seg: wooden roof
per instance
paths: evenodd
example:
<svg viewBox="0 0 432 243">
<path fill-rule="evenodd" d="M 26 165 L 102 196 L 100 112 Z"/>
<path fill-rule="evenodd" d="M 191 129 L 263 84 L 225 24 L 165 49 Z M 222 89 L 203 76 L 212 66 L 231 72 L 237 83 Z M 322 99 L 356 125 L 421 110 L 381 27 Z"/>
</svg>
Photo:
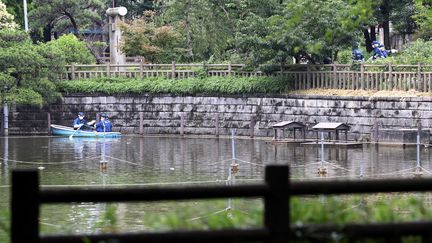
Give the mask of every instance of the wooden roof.
<svg viewBox="0 0 432 243">
<path fill-rule="evenodd" d="M 271 126 L 274 128 L 303 128 L 306 126 L 302 123 L 293 121 L 284 121 L 277 123 Z"/>
<path fill-rule="evenodd" d="M 349 130 L 350 128 L 351 127 L 344 123 L 337 123 L 325 122 L 321 122 L 312 127 L 312 129 L 317 130 Z"/>
</svg>

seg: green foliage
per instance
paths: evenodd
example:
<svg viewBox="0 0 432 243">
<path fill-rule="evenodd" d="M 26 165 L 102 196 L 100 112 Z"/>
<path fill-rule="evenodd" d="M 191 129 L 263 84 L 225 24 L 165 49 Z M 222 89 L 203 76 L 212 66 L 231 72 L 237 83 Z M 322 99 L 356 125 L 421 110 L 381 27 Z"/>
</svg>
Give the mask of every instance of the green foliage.
<svg viewBox="0 0 432 243">
<path fill-rule="evenodd" d="M 41 106 L 47 102 L 52 102 L 56 100 L 60 97 L 53 82 L 64 69 L 65 63 L 59 50 L 53 47 L 45 44 L 35 45 L 30 42 L 28 37 L 24 37 L 24 33 L 20 31 L 0 30 L 0 45 L 4 46 L 0 50 L 0 85 L 2 85 L 0 89 L 0 94 L 2 101 L 13 101 L 20 104 L 31 104 Z"/>
<path fill-rule="evenodd" d="M 59 55 L 60 54 L 67 64 L 77 63 L 78 64 L 87 64 L 94 63 L 95 59 L 89 51 L 86 46 L 85 42 L 81 41 L 75 36 L 72 34 L 68 35 L 63 35 L 56 40 L 51 41 L 47 43 L 47 46 L 51 47 L 60 51 Z"/>
<path fill-rule="evenodd" d="M 9 242 L 10 232 L 10 226 L 8 222 L 10 222 L 10 214 L 8 210 L 2 210 L 4 209 L 0 210 L 0 242 Z"/>
<path fill-rule="evenodd" d="M 142 17 L 143 13 L 146 11 L 150 10 L 154 10 L 154 6 L 153 0 L 115 0 L 116 6 L 122 6 L 126 8 L 127 8 L 128 12 L 126 16 L 124 16 L 128 19 L 133 19 Z"/>
<path fill-rule="evenodd" d="M 415 21 L 419 28 L 419 30 L 417 34 L 417 36 L 426 40 L 431 40 L 432 38 L 432 1 L 428 0 L 416 0 L 415 3 L 415 7 L 416 5 L 417 12 L 413 17 Z"/>
<path fill-rule="evenodd" d="M 417 39 L 417 40 L 406 44 L 399 53 L 393 55 L 387 58 L 380 58 L 374 61 L 370 60 L 369 62 L 376 64 L 385 64 L 389 63 L 394 64 L 410 64 L 415 65 L 419 63 L 424 64 L 432 64 L 432 41 L 425 41 L 421 39 Z"/>
<path fill-rule="evenodd" d="M 129 56 L 144 56 L 149 61 L 155 63 L 169 63 L 181 56 L 182 52 L 181 48 L 179 48 L 179 35 L 172 26 L 165 25 L 157 27 L 154 22 L 154 12 L 146 11 L 145 16 L 133 20 L 128 23 L 124 23 L 119 26 L 123 29 L 124 43 L 121 48 L 125 54 Z"/>
<path fill-rule="evenodd" d="M 343 50 L 339 52 L 337 57 L 338 63 L 345 64 L 349 64 L 353 63 L 353 58 L 352 51 L 350 50 Z"/>
<path fill-rule="evenodd" d="M 210 94 L 214 95 L 227 94 L 278 94 L 288 92 L 292 81 L 288 78 L 280 77 L 252 77 L 248 78 L 228 77 L 208 77 L 206 78 L 194 78 L 173 80 L 173 79 L 158 78 L 132 79 L 104 78 L 75 80 L 61 81 L 59 84 L 59 91 L 67 93 L 99 93 L 110 94 L 133 93 L 168 93 L 180 95 L 185 94 Z"/>
<path fill-rule="evenodd" d="M 24 29 L 24 20 L 23 1 L 17 0 L 2 0 L 5 4 L 7 8 L 7 11 L 14 16 L 14 22 L 21 26 L 21 29 Z M 31 8 L 32 10 L 32 0 L 27 0 L 27 6 L 28 12 Z"/>
<path fill-rule="evenodd" d="M 86 28 L 93 26 L 102 20 L 102 13 L 104 13 L 105 7 L 105 0 L 33 0 L 33 4 L 34 8 L 29 12 L 30 25 L 34 30 L 41 29 L 48 32 L 49 38 L 52 31 L 56 31 L 59 33 L 67 33 L 70 28 L 78 36 L 80 36 L 80 31 Z"/>
<path fill-rule="evenodd" d="M 13 46 L 18 44 L 30 42 L 30 39 L 27 33 L 23 31 L 8 29 L 4 29 L 0 31 L 0 48 L 5 48 Z"/>
<path fill-rule="evenodd" d="M 94 226 L 96 228 L 101 228 L 103 232 L 104 231 L 112 231 L 116 229 L 118 219 L 117 218 L 117 205 L 113 204 L 107 204 L 106 209 L 99 220 L 98 220 Z"/>
<path fill-rule="evenodd" d="M 345 1 L 341 0 L 323 1 L 318 2 L 313 0 L 294 0 L 282 5 L 276 5 L 276 10 L 269 16 L 250 15 L 242 22 L 244 26 L 240 31 L 237 40 L 242 52 L 246 54 L 245 58 L 249 59 L 248 64 L 258 65 L 264 63 L 289 63 L 293 56 L 298 60 L 302 57 L 307 59 L 313 63 L 322 63 L 325 58 L 335 58 L 338 52 L 349 47 L 360 40 L 361 34 L 358 24 L 371 17 L 371 11 L 363 8 L 368 5 L 361 1 Z M 359 7 L 362 11 L 358 11 Z"/>
<path fill-rule="evenodd" d="M 0 30 L 3 29 L 14 29 L 18 27 L 18 26 L 14 21 L 14 16 L 7 12 L 6 7 L 6 6 L 1 0 L 0 2 Z"/>
</svg>

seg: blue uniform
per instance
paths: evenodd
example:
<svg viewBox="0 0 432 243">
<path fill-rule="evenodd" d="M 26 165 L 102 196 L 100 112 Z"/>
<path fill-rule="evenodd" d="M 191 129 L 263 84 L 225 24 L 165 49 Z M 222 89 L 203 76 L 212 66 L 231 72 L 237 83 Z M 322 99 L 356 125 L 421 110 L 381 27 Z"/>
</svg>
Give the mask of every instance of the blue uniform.
<svg viewBox="0 0 432 243">
<path fill-rule="evenodd" d="M 102 120 L 96 124 L 95 127 L 97 132 L 111 132 L 112 130 L 112 123 L 108 120 Z"/>
<path fill-rule="evenodd" d="M 364 55 L 362 51 L 358 49 L 354 49 L 352 52 L 353 57 L 355 61 L 360 61 L 360 62 L 364 61 Z"/>
<path fill-rule="evenodd" d="M 373 51 L 373 58 L 374 60 L 378 58 L 385 58 L 387 57 L 386 53 L 382 52 L 379 47 L 375 47 Z"/>
<path fill-rule="evenodd" d="M 84 119 L 82 119 L 76 118 L 73 122 L 73 127 L 75 127 L 75 125 L 82 125 L 80 124 L 85 125 L 87 124 L 87 121 Z"/>
</svg>

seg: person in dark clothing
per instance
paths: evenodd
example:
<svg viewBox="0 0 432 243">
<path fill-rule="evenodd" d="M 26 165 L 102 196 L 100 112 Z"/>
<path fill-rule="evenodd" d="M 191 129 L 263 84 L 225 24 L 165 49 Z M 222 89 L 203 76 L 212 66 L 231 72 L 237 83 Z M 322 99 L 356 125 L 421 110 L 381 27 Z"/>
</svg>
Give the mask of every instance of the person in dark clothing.
<svg viewBox="0 0 432 243">
<path fill-rule="evenodd" d="M 356 48 L 352 50 L 353 60 L 357 62 L 364 62 L 364 56 L 363 51 L 357 48 Z"/>
<path fill-rule="evenodd" d="M 79 112 L 78 115 L 78 116 L 73 122 L 73 127 L 75 130 L 80 129 L 84 130 L 88 130 L 92 128 L 91 125 L 92 125 L 96 122 L 93 120 L 92 121 L 87 123 L 85 116 L 83 112 Z"/>
<path fill-rule="evenodd" d="M 97 123 L 95 125 L 96 131 L 99 132 L 111 132 L 112 130 L 112 124 L 108 119 L 108 115 L 104 113 L 104 114 L 101 115 L 101 120 Z"/>
</svg>

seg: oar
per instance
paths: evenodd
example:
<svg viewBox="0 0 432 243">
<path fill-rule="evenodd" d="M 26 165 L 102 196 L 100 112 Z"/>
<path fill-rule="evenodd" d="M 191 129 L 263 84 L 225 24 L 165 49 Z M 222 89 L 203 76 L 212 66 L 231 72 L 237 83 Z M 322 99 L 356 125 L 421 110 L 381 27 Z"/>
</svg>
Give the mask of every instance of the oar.
<svg viewBox="0 0 432 243">
<path fill-rule="evenodd" d="M 74 132 L 74 133 L 69 136 L 69 139 L 72 140 L 73 139 L 73 135 L 74 135 L 80 130 L 82 126 L 78 127 Z"/>
</svg>

